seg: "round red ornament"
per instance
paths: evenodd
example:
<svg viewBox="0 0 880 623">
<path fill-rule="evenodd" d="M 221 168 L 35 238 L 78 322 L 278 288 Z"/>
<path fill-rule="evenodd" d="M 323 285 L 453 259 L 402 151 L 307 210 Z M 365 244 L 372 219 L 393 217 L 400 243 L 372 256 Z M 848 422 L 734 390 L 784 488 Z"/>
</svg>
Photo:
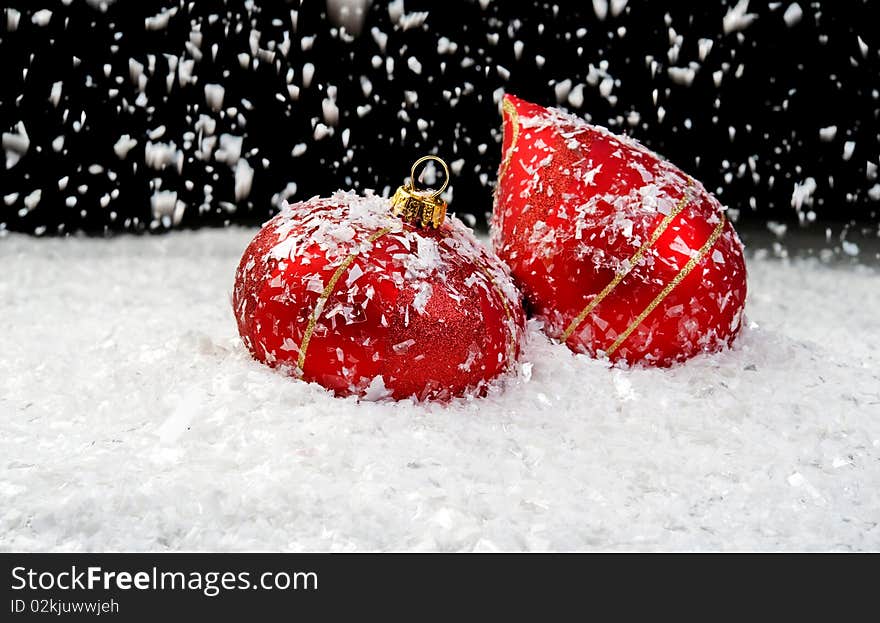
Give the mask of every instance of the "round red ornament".
<svg viewBox="0 0 880 623">
<path fill-rule="evenodd" d="M 445 219 L 445 205 L 436 192 L 417 191 L 411 185 L 399 189 L 393 200 L 340 191 L 328 198 L 317 198 L 287 206 L 264 226 L 245 251 L 236 274 L 233 307 L 241 337 L 254 358 L 308 381 L 317 382 L 340 396 L 357 395 L 368 399 L 391 398 L 443 399 L 480 391 L 517 359 L 525 321 L 519 293 L 503 263 L 456 218 Z"/>
<path fill-rule="evenodd" d="M 718 200 L 697 181 L 631 138 L 616 135 L 557 109 L 542 107 L 508 95 L 503 102 L 504 126 L 503 152 L 492 222 L 493 243 L 499 256 L 507 262 L 532 312 L 543 321 L 547 335 L 565 342 L 574 351 L 625 362 L 665 365 L 728 346 L 740 330 L 746 293 L 746 274 L 742 245 Z"/>
</svg>

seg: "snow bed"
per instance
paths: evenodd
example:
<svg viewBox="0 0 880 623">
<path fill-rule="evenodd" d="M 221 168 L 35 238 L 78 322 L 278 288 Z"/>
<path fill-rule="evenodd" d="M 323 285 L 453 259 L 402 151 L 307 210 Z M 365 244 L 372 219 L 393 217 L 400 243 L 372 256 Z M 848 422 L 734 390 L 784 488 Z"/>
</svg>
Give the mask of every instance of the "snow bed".
<svg viewBox="0 0 880 623">
<path fill-rule="evenodd" d="M 289 379 L 251 360 L 238 338 L 229 302 L 234 268 L 254 230 L 228 229 L 111 239 L 37 239 L 14 235 L 0 238 L 0 311 L 4 322 L 0 358 L 0 550 L 137 550 L 875 550 L 880 549 L 880 287 L 876 268 L 827 266 L 815 261 L 749 260 L 748 326 L 733 351 L 699 358 L 673 369 L 614 369 L 548 342 L 532 322 L 521 368 L 489 397 L 450 404 L 370 403 L 333 398 L 321 388 Z"/>
</svg>

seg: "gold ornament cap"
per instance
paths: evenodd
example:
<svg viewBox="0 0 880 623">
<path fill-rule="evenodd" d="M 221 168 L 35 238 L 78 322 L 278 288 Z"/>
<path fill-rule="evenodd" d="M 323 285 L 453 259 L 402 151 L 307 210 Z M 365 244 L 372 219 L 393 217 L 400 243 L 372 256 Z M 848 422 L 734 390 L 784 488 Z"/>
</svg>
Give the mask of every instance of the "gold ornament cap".
<svg viewBox="0 0 880 623">
<path fill-rule="evenodd" d="M 420 158 L 412 165 L 410 179 L 405 185 L 399 187 L 391 199 L 392 213 L 406 221 L 417 226 L 438 228 L 444 221 L 448 203 L 439 197 L 449 184 L 449 170 L 447 164 L 437 156 L 430 155 Z M 427 189 L 417 189 L 415 186 L 417 166 L 429 161 L 438 162 L 443 168 L 445 175 L 442 185 L 439 190 Z"/>
</svg>

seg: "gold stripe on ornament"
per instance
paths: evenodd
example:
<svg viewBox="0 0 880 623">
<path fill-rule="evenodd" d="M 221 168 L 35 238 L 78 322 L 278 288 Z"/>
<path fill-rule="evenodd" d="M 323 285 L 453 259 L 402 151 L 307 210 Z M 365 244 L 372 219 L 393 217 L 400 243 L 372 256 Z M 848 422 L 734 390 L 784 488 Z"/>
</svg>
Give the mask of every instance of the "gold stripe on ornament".
<svg viewBox="0 0 880 623">
<path fill-rule="evenodd" d="M 514 105 L 509 100 L 505 99 L 502 104 L 502 109 L 508 116 L 512 125 L 512 137 L 511 142 L 501 166 L 498 177 L 499 183 L 507 171 L 512 160 L 517 141 L 520 133 L 518 114 Z"/>
<path fill-rule="evenodd" d="M 716 226 L 708 239 L 701 249 L 687 263 L 681 270 L 651 302 L 605 352 L 610 356 L 647 317 L 700 262 L 707 254 L 722 233 L 726 220 L 722 212 L 720 222 Z"/>
<path fill-rule="evenodd" d="M 689 202 L 688 190 L 692 185 L 692 179 L 688 178 L 684 194 L 676 206 L 661 222 L 654 231 L 649 239 L 629 258 L 625 270 L 618 272 L 615 276 L 592 301 L 591 300 L 569 325 L 562 336 L 561 341 L 565 342 L 599 303 L 611 293 L 614 289 L 633 269 L 649 249 L 653 246 L 669 225 L 673 219 L 679 215 Z"/>
<path fill-rule="evenodd" d="M 358 255 L 360 251 L 355 251 L 346 257 L 343 261 L 337 268 L 322 292 L 311 315 L 299 349 L 299 356 L 297 362 L 297 366 L 301 374 L 304 370 L 304 366 L 308 347 L 318 319 L 323 311 L 324 306 L 327 300 L 333 292 L 338 281 L 350 266 Z M 389 227 L 371 235 L 367 240 L 370 243 L 374 242 L 391 231 L 393 229 Z"/>
</svg>

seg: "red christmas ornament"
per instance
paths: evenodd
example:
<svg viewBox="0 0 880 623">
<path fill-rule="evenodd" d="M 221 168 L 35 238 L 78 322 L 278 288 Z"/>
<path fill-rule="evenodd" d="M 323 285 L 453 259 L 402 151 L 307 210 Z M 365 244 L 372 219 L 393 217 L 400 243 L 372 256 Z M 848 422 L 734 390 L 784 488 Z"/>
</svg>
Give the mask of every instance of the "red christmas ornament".
<svg viewBox="0 0 880 623">
<path fill-rule="evenodd" d="M 543 320 L 547 335 L 565 342 L 574 351 L 634 363 L 665 365 L 729 345 L 740 329 L 746 293 L 746 275 L 742 246 L 720 203 L 701 184 L 631 138 L 618 136 L 557 109 L 541 107 L 507 95 L 503 102 L 504 126 L 503 153 L 492 221 L 493 243 L 500 257 L 507 261 L 533 313 Z"/>
<path fill-rule="evenodd" d="M 286 207 L 263 227 L 243 254 L 236 276 L 233 307 L 242 340 L 255 358 L 305 380 L 316 382 L 342 396 L 442 399 L 479 391 L 517 359 L 525 322 L 519 293 L 503 263 L 474 238 L 470 230 L 454 217 L 444 221 L 445 207 L 437 192 L 417 191 L 410 185 L 399 189 L 393 200 L 341 191 L 328 198 L 316 198 Z"/>
</svg>

